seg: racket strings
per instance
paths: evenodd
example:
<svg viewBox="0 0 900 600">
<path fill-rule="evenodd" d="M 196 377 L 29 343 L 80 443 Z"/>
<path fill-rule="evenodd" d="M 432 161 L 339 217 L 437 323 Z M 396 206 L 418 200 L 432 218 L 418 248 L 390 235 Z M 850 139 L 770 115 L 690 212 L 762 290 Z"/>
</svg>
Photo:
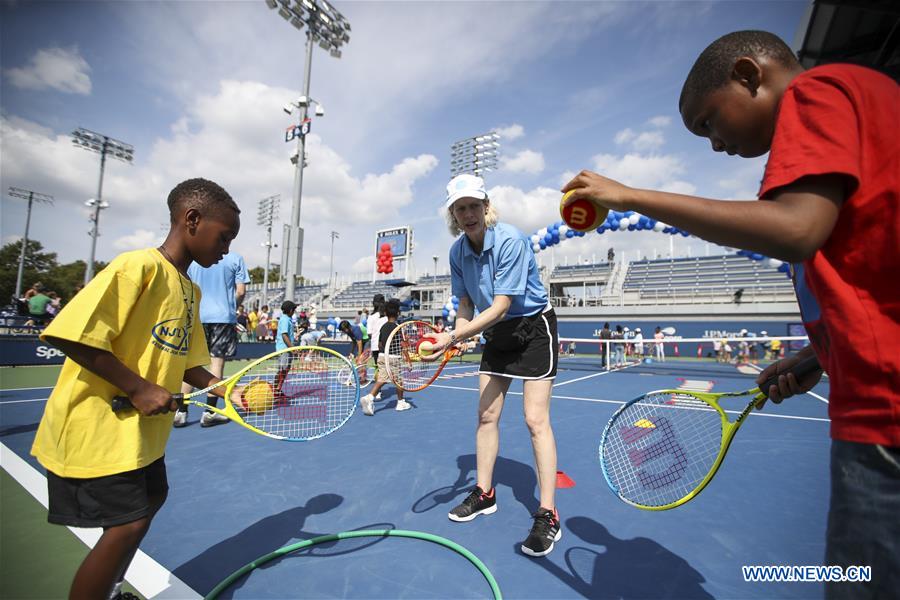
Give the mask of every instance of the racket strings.
<svg viewBox="0 0 900 600">
<path fill-rule="evenodd" d="M 322 350 L 310 349 L 282 353 L 261 362 L 242 375 L 236 383 L 231 399 L 232 406 L 245 423 L 274 437 L 300 440 L 320 437 L 340 427 L 354 411 L 357 399 L 357 385 L 348 385 L 340 373 L 349 365 L 343 358 Z"/>
<path fill-rule="evenodd" d="M 722 435 L 722 421 L 719 411 L 697 398 L 684 394 L 650 394 L 639 401 L 624 406 L 604 438 L 601 450 L 604 470 L 611 485 L 620 497 L 635 504 L 651 507 L 664 506 L 675 502 L 691 493 L 703 482 L 716 460 L 720 450 Z"/>
<path fill-rule="evenodd" d="M 427 323 L 416 321 L 409 321 L 400 325 L 398 329 L 391 338 L 387 352 L 386 360 L 389 361 L 388 369 L 394 382 L 400 387 L 407 390 L 424 387 L 433 379 L 435 373 L 441 365 L 440 360 L 430 361 L 423 361 L 418 350 L 419 346 L 424 339 L 435 335 L 435 331 Z"/>
</svg>

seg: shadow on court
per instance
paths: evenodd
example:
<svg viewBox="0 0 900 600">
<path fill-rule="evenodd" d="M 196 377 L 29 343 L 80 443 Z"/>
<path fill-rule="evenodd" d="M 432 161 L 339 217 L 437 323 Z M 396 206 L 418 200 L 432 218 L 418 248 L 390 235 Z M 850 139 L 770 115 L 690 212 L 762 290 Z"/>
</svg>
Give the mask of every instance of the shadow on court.
<svg viewBox="0 0 900 600">
<path fill-rule="evenodd" d="M 312 538 L 324 534 L 304 531 L 303 526 L 308 517 L 328 512 L 336 508 L 344 501 L 344 497 L 334 494 L 321 494 L 310 499 L 305 505 L 292 508 L 262 519 L 249 526 L 239 533 L 212 546 L 202 553 L 174 569 L 172 573 L 196 590 L 207 592 L 226 577 L 251 561 L 289 544 L 293 541 Z M 225 595 L 229 597 L 247 580 L 243 577 L 227 590 Z M 267 564 L 277 564 L 277 560 Z"/>
<path fill-rule="evenodd" d="M 573 535 L 592 547 L 574 546 L 565 551 L 565 569 L 549 560 L 536 560 L 535 564 L 543 568 L 584 597 L 595 599 L 698 598 L 714 598 L 701 585 L 705 581 L 702 575 L 683 558 L 673 553 L 652 539 L 641 537 L 625 540 L 614 537 L 603 525 L 588 517 L 573 517 L 565 520 L 563 535 Z"/>
<path fill-rule="evenodd" d="M 443 505 L 448 509 L 452 508 L 466 496 L 463 496 L 475 486 L 477 472 L 476 457 L 473 453 L 457 457 L 458 476 L 455 482 L 432 491 L 426 494 L 415 502 L 410 510 L 415 513 L 423 513 Z M 509 487 L 512 491 L 515 499 L 519 502 L 532 514 L 539 508 L 540 500 L 535 494 L 537 482 L 533 467 L 517 461 L 498 456 L 494 468 L 494 487 Z"/>
</svg>

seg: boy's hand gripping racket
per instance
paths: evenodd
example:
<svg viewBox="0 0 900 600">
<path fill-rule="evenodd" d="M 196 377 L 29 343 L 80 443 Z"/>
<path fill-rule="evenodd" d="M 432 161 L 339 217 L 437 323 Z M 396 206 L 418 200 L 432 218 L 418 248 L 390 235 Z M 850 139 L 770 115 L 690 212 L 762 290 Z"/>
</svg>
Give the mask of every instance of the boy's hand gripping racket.
<svg viewBox="0 0 900 600">
<path fill-rule="evenodd" d="M 398 388 L 408 392 L 420 391 L 435 381 L 448 361 L 463 352 L 456 346 L 451 346 L 444 351 L 441 356 L 431 356 L 430 346 L 436 341 L 438 331 L 432 324 L 422 321 L 408 321 L 399 325 L 390 335 L 385 345 L 385 363 L 387 372 L 391 380 Z"/>
<path fill-rule="evenodd" d="M 701 492 L 717 472 L 734 436 L 754 406 L 768 397 L 759 387 L 739 392 L 709 393 L 671 389 L 650 392 L 628 402 L 613 414 L 602 435 L 599 452 L 603 473 L 609 487 L 624 502 L 645 510 L 665 510 L 684 504 Z M 718 402 L 721 397 L 753 396 L 734 422 L 730 421 Z M 798 379 L 820 368 L 816 356 L 810 356 L 789 369 Z M 773 376 L 761 387 L 767 392 L 783 372 Z"/>
<path fill-rule="evenodd" d="M 325 436 L 341 427 L 354 412 L 359 398 L 359 388 L 356 370 L 346 358 L 328 348 L 301 346 L 280 350 L 258 359 L 231 376 L 207 388 L 187 394 L 172 394 L 179 406 L 190 404 L 206 408 L 224 416 L 254 432 L 274 439 L 290 441 L 306 441 Z M 207 392 L 221 386 L 225 387 L 224 409 L 204 403 Z M 112 400 L 112 410 L 116 412 L 134 409 L 128 397 L 120 396 Z M 353 385 L 345 385 L 339 372 L 348 368 Z"/>
</svg>

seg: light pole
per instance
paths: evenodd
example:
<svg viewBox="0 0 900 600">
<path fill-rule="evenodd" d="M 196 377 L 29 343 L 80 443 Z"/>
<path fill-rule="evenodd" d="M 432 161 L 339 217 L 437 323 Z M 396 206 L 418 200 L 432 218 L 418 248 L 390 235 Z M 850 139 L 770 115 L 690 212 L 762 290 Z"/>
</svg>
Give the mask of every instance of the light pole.
<svg viewBox="0 0 900 600">
<path fill-rule="evenodd" d="M 470 173 L 480 177 L 486 171 L 496 170 L 500 145 L 497 140 L 501 137 L 494 130 L 490 132 L 458 141 L 451 146 L 451 158 L 450 162 L 451 172 L 451 177 L 464 173 Z"/>
<path fill-rule="evenodd" d="M 30 219 L 33 202 L 54 204 L 52 196 L 15 187 L 9 187 L 8 194 L 13 197 L 23 198 L 28 200 L 26 216 L 26 222 L 24 236 L 19 258 L 15 292 L 15 298 L 21 298 L 23 274 L 26 250 L 30 225 Z"/>
<path fill-rule="evenodd" d="M 435 298 L 437 294 L 436 282 L 437 272 L 437 264 L 439 259 L 439 255 L 433 255 L 434 266 L 433 277 L 433 285 L 435 289 L 431 293 L 432 295 L 431 300 L 432 307 L 433 306 Z"/>
<path fill-rule="evenodd" d="M 97 236 L 99 236 L 98 228 L 100 211 L 110 205 L 102 200 L 103 179 L 107 154 L 130 164 L 133 160 L 133 147 L 128 144 L 83 128 L 77 128 L 72 134 L 72 141 L 76 146 L 99 153 L 101 158 L 97 198 L 87 201 L 86 205 L 93 208 L 93 214 L 91 218 L 93 224 L 92 229 L 89 233 L 92 238 L 90 258 L 86 268 L 84 281 L 85 285 L 93 278 Z"/>
<path fill-rule="evenodd" d="M 349 42 L 350 25 L 344 16 L 325 0 L 266 0 L 266 4 L 297 29 L 302 30 L 305 24 L 307 38 L 303 94 L 295 105 L 300 108 L 299 131 L 295 127 L 291 136 L 299 138 L 296 159 L 292 159 L 295 165 L 290 231 L 287 243 L 287 262 L 285 266 L 286 300 L 294 301 L 296 280 L 302 271 L 302 231 L 300 227 L 300 220 L 303 172 L 306 160 L 305 149 L 305 139 L 309 129 L 310 121 L 308 117 L 310 78 L 313 44 L 317 43 L 333 57 L 340 58 L 342 45 Z M 316 114 L 320 116 L 325 113 L 317 102 Z M 294 103 L 284 107 L 287 112 L 292 112 Z"/>
<path fill-rule="evenodd" d="M 266 241 L 262 243 L 266 250 L 266 264 L 264 274 L 262 301 L 262 306 L 267 306 L 268 280 L 270 265 L 270 256 L 273 245 L 272 240 L 272 223 L 278 216 L 280 205 L 280 195 L 276 194 L 259 201 L 258 220 L 258 225 L 266 227 Z"/>
<path fill-rule="evenodd" d="M 329 296 L 333 295 L 334 288 L 333 281 L 333 264 L 334 244 L 334 240 L 340 237 L 339 233 L 335 231 L 331 231 L 331 252 L 329 274 L 330 272 L 329 289 Z"/>
</svg>

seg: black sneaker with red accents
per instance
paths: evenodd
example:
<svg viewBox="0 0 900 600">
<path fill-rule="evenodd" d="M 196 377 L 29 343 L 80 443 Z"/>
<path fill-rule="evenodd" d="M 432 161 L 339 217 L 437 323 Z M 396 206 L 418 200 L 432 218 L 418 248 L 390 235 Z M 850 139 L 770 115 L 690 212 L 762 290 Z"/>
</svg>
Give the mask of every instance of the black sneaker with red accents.
<svg viewBox="0 0 900 600">
<path fill-rule="evenodd" d="M 480 487 L 476 486 L 465 500 L 459 505 L 451 510 L 448 514 L 449 519 L 458 522 L 466 522 L 471 520 L 481 514 L 491 514 L 497 511 L 495 491 L 491 488 L 490 495 L 484 492 Z"/>
<path fill-rule="evenodd" d="M 522 544 L 521 549 L 524 554 L 535 557 L 545 556 L 553 550 L 555 542 L 561 539 L 561 531 L 558 513 L 555 508 L 552 510 L 541 507 L 533 516 L 534 522 L 531 530 L 527 538 Z"/>
</svg>

